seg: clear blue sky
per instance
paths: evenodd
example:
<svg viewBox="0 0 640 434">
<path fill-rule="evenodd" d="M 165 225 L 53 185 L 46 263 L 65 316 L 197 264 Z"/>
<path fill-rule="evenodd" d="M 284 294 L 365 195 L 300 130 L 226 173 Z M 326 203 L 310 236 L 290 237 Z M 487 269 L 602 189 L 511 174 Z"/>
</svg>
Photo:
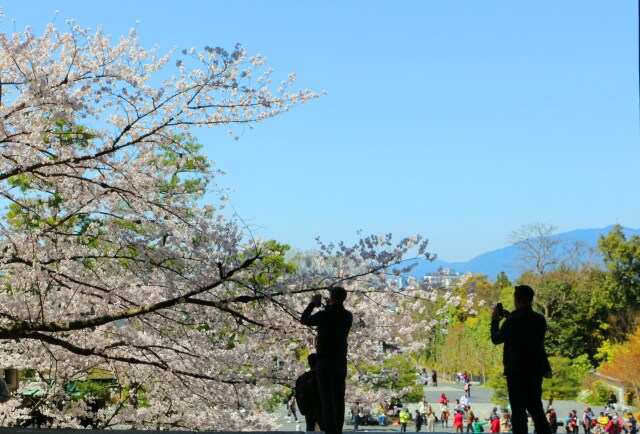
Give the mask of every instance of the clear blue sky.
<svg viewBox="0 0 640 434">
<path fill-rule="evenodd" d="M 463 1 L 447 0 L 415 1 L 262 1 L 46 1 L 32 2 L 0 0 L 4 15 L 0 28 L 6 33 L 30 25 L 38 32 L 52 19 L 60 29 L 69 17 L 86 27 L 101 27 L 116 37 L 136 25 L 143 45 L 161 48 L 219 46 L 230 49 L 240 41 L 250 54 L 264 54 L 281 77 L 296 71 L 299 86 L 328 91 L 328 95 L 245 132 L 237 143 L 218 133 L 203 130 L 199 135 L 209 156 L 228 174 L 220 183 L 233 188 L 232 205 L 260 237 L 278 239 L 300 249 L 314 248 L 317 234 L 327 241 L 354 241 L 359 228 L 365 233 L 393 233 L 399 237 L 419 232 L 431 240 L 430 249 L 446 261 L 460 261 L 506 245 L 509 232 L 527 223 L 541 222 L 558 226 L 560 231 L 618 224 L 640 228 L 640 166 L 638 80 L 638 13 L 636 0 Z"/>
</svg>

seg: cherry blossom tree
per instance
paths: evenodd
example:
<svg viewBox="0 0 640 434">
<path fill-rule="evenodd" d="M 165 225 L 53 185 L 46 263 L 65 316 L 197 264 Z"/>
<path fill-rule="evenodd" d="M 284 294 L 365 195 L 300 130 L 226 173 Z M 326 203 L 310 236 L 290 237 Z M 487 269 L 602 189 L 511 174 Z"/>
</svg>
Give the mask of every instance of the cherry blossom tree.
<svg viewBox="0 0 640 434">
<path fill-rule="evenodd" d="M 36 370 L 51 386 L 35 405 L 48 424 L 57 427 L 76 427 L 89 417 L 95 427 L 128 426 L 137 428 L 234 429 L 271 429 L 276 419 L 264 405 L 282 385 L 290 385 L 305 368 L 300 356 L 311 347 L 314 330 L 299 325 L 298 318 L 311 294 L 340 283 L 350 291 L 348 303 L 357 317 L 350 343 L 353 367 L 385 357 L 374 350 L 379 341 L 400 341 L 409 350 L 425 344 L 411 341 L 412 332 L 439 326 L 418 313 L 434 295 L 411 285 L 400 290 L 388 274 L 410 254 L 431 258 L 421 237 L 409 237 L 394 244 L 390 236 L 366 236 L 353 246 L 319 243 L 318 253 L 295 262 L 287 258 L 288 245 L 255 239 L 224 206 L 226 191 L 215 183 L 221 173 L 203 153 L 194 132 L 200 127 L 225 127 L 233 137 L 235 128 L 256 124 L 320 96 L 311 90 L 294 90 L 294 74 L 279 82 L 261 55 L 250 57 L 240 45 L 231 52 L 218 48 L 176 51 L 165 55 L 140 47 L 135 32 L 117 40 L 70 23 L 68 32 L 49 26 L 40 37 L 30 30 L 0 37 L 0 190 L 4 210 L 0 222 L 0 359 L 3 367 Z M 88 378 L 98 369 L 111 373 L 119 386 L 99 409 L 88 400 L 72 400 L 64 386 Z M 24 408 L 18 393 L 0 411 L 3 425 L 24 424 L 33 408 Z M 217 200 L 204 200 L 205 193 L 217 193 Z"/>
</svg>

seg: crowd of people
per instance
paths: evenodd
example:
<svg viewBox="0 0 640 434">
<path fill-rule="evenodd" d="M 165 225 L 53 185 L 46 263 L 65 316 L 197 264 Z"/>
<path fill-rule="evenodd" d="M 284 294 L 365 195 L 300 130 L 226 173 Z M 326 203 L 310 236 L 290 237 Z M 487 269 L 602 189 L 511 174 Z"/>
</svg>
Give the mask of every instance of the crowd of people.
<svg viewBox="0 0 640 434">
<path fill-rule="evenodd" d="M 378 406 L 374 413 L 366 409 L 357 401 L 351 407 L 351 421 L 356 432 L 360 425 L 378 424 L 383 426 L 388 424 L 389 418 L 396 418 L 401 432 L 406 432 L 408 423 L 413 420 L 416 433 L 423 429 L 427 432 L 435 432 L 437 428 L 453 428 L 453 433 L 479 433 L 483 432 L 496 433 L 511 432 L 511 418 L 507 408 L 499 412 L 495 406 L 488 416 L 482 419 L 477 416 L 472 409 L 470 403 L 463 401 L 468 397 L 466 393 L 460 398 L 451 403 L 448 397 L 443 393 L 436 404 L 430 404 L 424 395 L 413 413 L 405 406 L 391 406 L 385 401 Z M 632 413 L 628 411 L 621 415 L 613 407 L 607 406 L 596 415 L 589 407 L 585 409 L 583 414 L 579 416 L 576 410 L 572 410 L 563 420 L 559 419 L 552 404 L 548 404 L 546 411 L 546 417 L 552 433 L 557 433 L 563 425 L 565 434 L 638 434 L 637 420 Z"/>
<path fill-rule="evenodd" d="M 380 404 L 373 415 L 357 401 L 351 407 L 351 422 L 354 427 L 354 431 L 358 431 L 359 426 L 371 424 L 387 425 L 390 418 L 396 418 L 402 432 L 406 432 L 408 423 L 413 420 L 416 433 L 420 432 L 424 426 L 426 432 L 435 432 L 437 428 L 453 428 L 454 432 L 484 432 L 483 425 L 489 425 L 486 430 L 491 433 L 510 432 L 511 428 L 510 415 L 508 411 L 503 411 L 499 416 L 496 406 L 487 417 L 481 420 L 472 410 L 467 390 L 463 396 L 452 404 L 444 392 L 436 403 L 430 404 L 424 395 L 413 413 L 405 406 L 391 406 L 385 401 Z"/>
<path fill-rule="evenodd" d="M 636 434 L 638 431 L 637 421 L 633 414 L 628 411 L 621 415 L 617 412 L 613 406 L 607 405 L 597 416 L 590 407 L 586 408 L 581 416 L 578 415 L 576 410 L 572 410 L 564 419 L 565 432 L 568 434 L 578 434 L 581 427 L 584 434 L 620 434 L 624 432 L 626 434 Z M 551 406 L 547 410 L 548 419 L 552 428 L 552 432 L 556 432 L 551 424 L 552 417 L 551 414 L 556 415 Z M 557 430 L 557 423 L 555 426 Z"/>
<path fill-rule="evenodd" d="M 372 413 L 357 402 L 351 408 L 351 421 L 357 431 L 359 425 L 379 424 L 383 426 L 388 424 L 389 418 L 397 419 L 401 432 L 406 432 L 408 423 L 413 420 L 416 432 L 420 432 L 424 426 L 426 432 L 435 432 L 436 428 L 453 428 L 453 433 L 472 432 L 476 433 L 485 431 L 484 425 L 488 425 L 486 429 L 489 433 L 512 432 L 511 417 L 508 406 L 500 411 L 495 406 L 486 418 L 480 419 L 471 408 L 468 390 L 463 395 L 452 403 L 445 393 L 442 393 L 437 403 L 430 404 L 424 395 L 413 413 L 405 406 L 391 406 L 385 401 Z M 559 419 L 553 406 L 550 401 L 546 409 L 546 419 L 552 433 L 558 433 L 561 427 L 566 434 L 640 434 L 636 417 L 628 410 L 619 414 L 615 406 L 615 401 L 611 401 L 596 415 L 589 406 L 582 415 L 578 415 L 576 410 L 572 410 L 564 419 Z"/>
</svg>

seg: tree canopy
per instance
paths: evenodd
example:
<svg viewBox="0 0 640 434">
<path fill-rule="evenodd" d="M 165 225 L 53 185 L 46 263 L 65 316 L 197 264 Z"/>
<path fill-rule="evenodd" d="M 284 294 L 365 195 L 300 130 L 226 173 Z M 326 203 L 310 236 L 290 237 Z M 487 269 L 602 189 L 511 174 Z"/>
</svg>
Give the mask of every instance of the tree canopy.
<svg viewBox="0 0 640 434">
<path fill-rule="evenodd" d="M 425 294 L 411 287 L 399 291 L 388 279 L 389 270 L 411 252 L 432 259 L 420 235 L 393 242 L 391 236 L 367 236 L 354 245 L 319 243 L 317 254 L 295 263 L 286 258 L 289 247 L 274 241 L 258 241 L 224 206 L 227 192 L 215 183 L 220 173 L 204 154 L 193 129 L 198 127 L 234 128 L 263 121 L 319 96 L 314 91 L 293 89 L 295 75 L 276 81 L 263 56 L 250 57 L 240 45 L 230 52 L 220 48 L 190 49 L 163 54 L 140 47 L 135 32 L 116 40 L 73 24 L 65 33 L 50 25 L 41 37 L 30 31 L 0 36 L 0 189 L 4 210 L 0 224 L 0 329 L 2 366 L 34 370 L 52 386 L 37 406 L 58 427 L 74 427 L 93 410 L 85 403 L 67 399 L 64 385 L 89 378 L 97 367 L 112 374 L 120 389 L 100 412 L 92 414 L 98 427 L 122 425 L 140 428 L 241 429 L 249 425 L 256 429 L 274 428 L 274 417 L 258 410 L 274 394 L 274 385 L 291 385 L 305 365 L 297 359 L 310 344 L 314 331 L 298 324 L 299 315 L 311 293 L 338 283 L 348 287 L 350 304 L 358 320 L 350 342 L 355 361 L 371 363 L 383 357 L 373 350 L 379 340 L 389 341 L 434 326 L 426 321 L 409 321 L 417 304 L 402 302 Z M 20 424 L 25 415 L 18 398 L 3 407 L 6 424 Z M 203 201 L 204 194 L 217 192 L 217 200 Z"/>
</svg>

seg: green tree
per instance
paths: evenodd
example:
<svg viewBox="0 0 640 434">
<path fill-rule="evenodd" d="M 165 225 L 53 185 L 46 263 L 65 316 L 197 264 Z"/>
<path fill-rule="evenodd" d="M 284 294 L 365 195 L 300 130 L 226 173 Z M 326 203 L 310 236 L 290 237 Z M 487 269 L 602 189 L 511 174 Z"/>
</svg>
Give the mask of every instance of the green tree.
<svg viewBox="0 0 640 434">
<path fill-rule="evenodd" d="M 604 262 L 609 273 L 605 275 L 601 282 L 602 287 L 608 292 L 607 299 L 610 303 L 611 311 L 616 313 L 610 319 L 615 328 L 612 332 L 612 337 L 618 342 L 624 340 L 624 336 L 634 331 L 638 323 L 638 313 L 640 309 L 640 236 L 634 235 L 627 238 L 621 225 L 617 225 L 605 236 L 601 236 L 598 241 L 598 247 L 604 258 Z"/>
<path fill-rule="evenodd" d="M 543 381 L 543 395 L 544 399 L 574 399 L 580 390 L 583 372 L 577 370 L 570 359 L 565 357 L 551 357 L 549 358 L 553 373 L 552 377 Z"/>
<path fill-rule="evenodd" d="M 572 268 L 562 265 L 542 276 L 527 272 L 519 277 L 519 283 L 532 285 L 535 290 L 534 307 L 546 316 L 548 325 L 547 348 L 550 355 L 554 355 L 573 358 L 586 353 L 592 361 L 603 342 L 617 326 L 611 327 L 616 321 L 612 316 L 610 294 L 606 289 L 606 282 L 608 273 L 593 267 L 591 261 L 577 267 Z"/>
<path fill-rule="evenodd" d="M 500 347 L 493 345 L 490 340 L 491 309 L 485 308 L 480 311 L 477 316 L 471 317 L 466 321 L 460 346 L 463 359 L 462 363 L 462 367 L 473 374 L 480 375 L 485 383 L 490 373 L 492 367 L 501 365 L 502 352 Z"/>
<path fill-rule="evenodd" d="M 576 283 L 565 280 L 554 280 L 547 278 L 537 289 L 535 300 L 536 307 L 544 313 L 547 319 L 548 328 L 546 344 L 549 354 L 559 356 L 573 358 L 586 353 L 592 358 L 603 340 L 603 334 L 601 328 L 604 324 L 605 314 L 599 305 L 602 300 L 597 296 L 602 294 L 596 288 L 576 286 Z"/>
<path fill-rule="evenodd" d="M 604 258 L 604 262 L 615 284 L 615 294 L 621 304 L 625 304 L 636 309 L 640 304 L 640 236 L 636 235 L 630 236 L 628 240 L 621 226 L 617 225 L 605 236 L 600 236 L 598 243 L 598 247 Z"/>
<path fill-rule="evenodd" d="M 447 332 L 438 336 L 429 349 L 428 363 L 441 370 L 450 371 L 466 370 L 474 375 L 480 375 L 486 378 L 489 374 L 490 368 L 500 361 L 500 352 L 498 348 L 491 344 L 489 334 L 492 303 L 499 298 L 501 291 L 499 286 L 488 281 L 485 275 L 474 275 L 462 285 L 453 289 L 452 296 L 460 297 L 460 305 L 456 307 L 450 307 L 445 318 L 448 322 Z M 467 303 L 472 295 L 477 302 L 477 307 L 471 310 L 466 308 Z"/>
<path fill-rule="evenodd" d="M 502 289 L 506 287 L 512 286 L 512 284 L 508 277 L 504 271 L 501 271 L 498 275 L 496 279 L 495 285 L 499 288 Z"/>
<path fill-rule="evenodd" d="M 494 390 L 494 393 L 492 397 L 492 401 L 496 404 L 506 406 L 508 403 L 508 392 L 502 364 L 501 363 L 494 366 L 490 371 L 489 375 L 489 379 L 486 384 L 486 385 Z"/>
</svg>

